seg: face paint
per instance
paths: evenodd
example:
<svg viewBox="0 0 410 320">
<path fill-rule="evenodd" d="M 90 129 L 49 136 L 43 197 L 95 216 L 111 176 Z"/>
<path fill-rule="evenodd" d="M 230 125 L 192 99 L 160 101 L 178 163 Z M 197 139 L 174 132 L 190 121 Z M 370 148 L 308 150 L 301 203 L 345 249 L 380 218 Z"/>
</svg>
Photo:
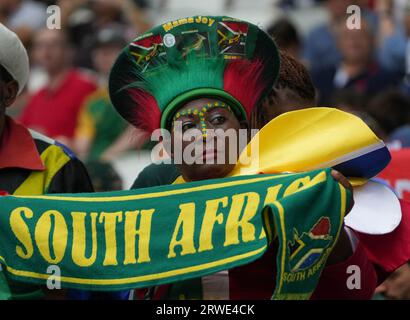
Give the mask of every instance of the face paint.
<svg viewBox="0 0 410 320">
<path fill-rule="evenodd" d="M 200 109 L 196 108 L 191 108 L 184 110 L 180 112 L 177 112 L 173 119 L 173 127 L 175 121 L 184 116 L 192 116 L 190 115 L 198 116 L 201 128 L 201 131 L 203 139 L 206 140 L 207 136 L 207 132 L 206 119 L 205 115 L 210 109 L 217 108 L 223 108 L 229 110 L 232 114 L 232 111 L 230 107 L 226 104 L 222 102 L 215 102 L 213 103 L 209 103 L 203 106 Z"/>
</svg>

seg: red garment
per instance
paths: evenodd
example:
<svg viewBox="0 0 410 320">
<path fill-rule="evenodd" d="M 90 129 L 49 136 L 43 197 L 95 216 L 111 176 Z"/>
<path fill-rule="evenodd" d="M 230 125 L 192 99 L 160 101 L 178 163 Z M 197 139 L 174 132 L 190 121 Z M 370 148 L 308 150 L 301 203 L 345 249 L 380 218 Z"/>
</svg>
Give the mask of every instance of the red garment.
<svg viewBox="0 0 410 320">
<path fill-rule="evenodd" d="M 325 267 L 322 273 L 318 284 L 310 300 L 337 299 L 370 299 L 372 296 L 378 283 L 375 268 L 368 258 L 362 245 L 359 243 L 354 253 L 349 259 L 342 263 L 335 265 Z M 229 271 L 229 275 L 230 299 L 235 300 L 263 300 L 270 299 L 275 289 L 276 283 L 276 249 L 272 245 L 267 252 L 259 259 L 247 265 L 238 267 Z M 347 268 L 351 265 L 355 265 L 359 266 L 361 273 L 361 289 L 350 290 L 347 286 L 347 278 L 352 275 L 347 273 Z"/>
<path fill-rule="evenodd" d="M 325 267 L 321 275 L 318 285 L 311 297 L 311 300 L 370 300 L 374 294 L 377 285 L 381 283 L 378 277 L 375 267 L 368 257 L 362 244 L 359 242 L 357 247 L 353 255 L 349 259 L 342 263 L 335 265 Z M 352 273 L 348 273 L 348 268 L 351 266 L 358 266 L 360 271 L 360 288 L 356 289 L 349 289 L 348 284 L 348 278 L 352 276 Z"/>
<path fill-rule="evenodd" d="M 374 0 L 370 0 L 366 1 L 369 3 L 367 5 L 369 9 L 375 10 L 376 8 L 376 1 Z"/>
<path fill-rule="evenodd" d="M 277 243 L 272 243 L 263 256 L 249 264 L 237 267 L 229 270 L 229 296 L 231 300 L 263 300 L 270 299 L 274 292 L 276 284 L 276 263 Z"/>
<path fill-rule="evenodd" d="M 410 148 L 403 148 L 399 150 L 390 150 L 391 155 L 392 159 L 388 166 L 380 173 L 377 177 L 382 179 L 386 181 L 392 188 L 394 188 L 400 198 L 410 201 L 410 169 L 409 165 L 410 161 Z"/>
<path fill-rule="evenodd" d="M 20 120 L 24 125 L 42 133 L 50 137 L 55 138 L 61 137 L 72 138 L 77 122 L 79 111 L 85 99 L 98 88 L 90 78 L 79 71 L 73 69 L 69 71 L 65 78 L 56 90 L 50 91 L 47 87 L 42 89 L 32 96 L 28 104 L 24 110 Z"/>
<path fill-rule="evenodd" d="M 400 200 L 402 211 L 402 219 L 400 224 L 393 232 L 386 235 L 375 236 L 358 233 L 358 235 L 371 261 L 387 272 L 391 273 L 392 272 L 410 260 L 410 202 L 404 200 Z"/>
<path fill-rule="evenodd" d="M 41 159 L 30 132 L 23 126 L 13 121 L 13 119 L 6 117 L 5 127 L 0 139 L 0 169 L 13 168 L 19 168 L 31 170 L 37 170 L 41 171 L 46 169 Z"/>
</svg>

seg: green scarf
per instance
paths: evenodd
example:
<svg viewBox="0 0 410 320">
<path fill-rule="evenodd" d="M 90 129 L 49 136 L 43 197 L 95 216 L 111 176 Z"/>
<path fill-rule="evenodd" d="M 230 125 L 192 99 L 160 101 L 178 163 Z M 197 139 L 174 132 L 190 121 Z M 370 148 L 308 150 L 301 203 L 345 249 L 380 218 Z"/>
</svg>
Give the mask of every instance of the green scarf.
<svg viewBox="0 0 410 320">
<path fill-rule="evenodd" d="M 316 287 L 327 258 L 338 238 L 347 205 L 347 191 L 331 177 L 329 169 L 297 174 L 245 176 L 119 192 L 25 197 L 8 196 L 0 198 L 0 260 L 9 277 L 19 281 L 45 284 L 57 275 L 49 271 L 50 266 L 57 265 L 61 272 L 60 282 L 63 288 L 72 288 L 107 291 L 149 287 L 204 276 L 252 262 L 263 255 L 274 237 L 278 237 L 279 245 L 277 259 L 277 286 L 272 299 L 308 299 Z"/>
</svg>

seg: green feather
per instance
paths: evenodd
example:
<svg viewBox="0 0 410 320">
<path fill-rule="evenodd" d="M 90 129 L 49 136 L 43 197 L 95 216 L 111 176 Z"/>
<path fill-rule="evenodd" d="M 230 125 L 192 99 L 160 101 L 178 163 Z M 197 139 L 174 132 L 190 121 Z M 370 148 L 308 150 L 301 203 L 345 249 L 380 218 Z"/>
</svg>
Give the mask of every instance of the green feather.
<svg viewBox="0 0 410 320">
<path fill-rule="evenodd" d="M 210 58 L 206 57 L 200 58 L 195 57 L 196 53 L 191 53 L 186 60 L 181 61 L 177 64 L 166 64 L 154 69 L 148 71 L 142 74 L 143 78 L 130 84 L 128 88 L 138 87 L 149 93 L 155 97 L 162 112 L 171 101 L 179 95 L 185 92 L 200 88 L 216 88 L 223 89 L 223 77 L 226 64 L 225 59 L 217 58 Z M 142 77 L 140 73 L 136 72 L 134 77 Z"/>
</svg>

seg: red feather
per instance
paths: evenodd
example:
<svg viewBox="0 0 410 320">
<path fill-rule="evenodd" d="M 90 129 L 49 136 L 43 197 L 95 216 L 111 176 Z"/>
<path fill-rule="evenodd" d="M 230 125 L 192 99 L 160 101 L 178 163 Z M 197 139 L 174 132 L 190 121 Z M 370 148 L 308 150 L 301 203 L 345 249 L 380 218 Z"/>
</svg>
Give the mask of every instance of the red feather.
<svg viewBox="0 0 410 320">
<path fill-rule="evenodd" d="M 239 59 L 229 62 L 224 71 L 224 90 L 235 98 L 241 103 L 245 110 L 249 120 L 252 110 L 260 100 L 262 94 L 266 88 L 266 83 L 270 82 L 264 80 L 263 73 L 263 64 L 260 60 L 252 61 Z M 160 127 L 161 111 L 155 98 L 150 94 L 140 89 L 133 88 L 129 88 L 128 92 L 135 105 L 135 113 L 130 121 L 133 125 L 150 133 Z"/>
<path fill-rule="evenodd" d="M 146 92 L 139 89 L 131 88 L 128 91 L 129 95 L 135 104 L 136 106 L 136 111 L 133 117 L 130 121 L 134 126 L 148 132 L 148 133 L 152 133 L 156 129 L 160 127 L 161 114 L 160 109 L 156 100 L 152 95 Z"/>
<path fill-rule="evenodd" d="M 224 76 L 224 90 L 230 94 L 240 102 L 245 109 L 249 120 L 252 110 L 260 100 L 262 94 L 266 88 L 266 82 L 263 77 L 263 63 L 259 60 L 251 61 L 239 59 L 229 62 L 225 69 Z"/>
</svg>

